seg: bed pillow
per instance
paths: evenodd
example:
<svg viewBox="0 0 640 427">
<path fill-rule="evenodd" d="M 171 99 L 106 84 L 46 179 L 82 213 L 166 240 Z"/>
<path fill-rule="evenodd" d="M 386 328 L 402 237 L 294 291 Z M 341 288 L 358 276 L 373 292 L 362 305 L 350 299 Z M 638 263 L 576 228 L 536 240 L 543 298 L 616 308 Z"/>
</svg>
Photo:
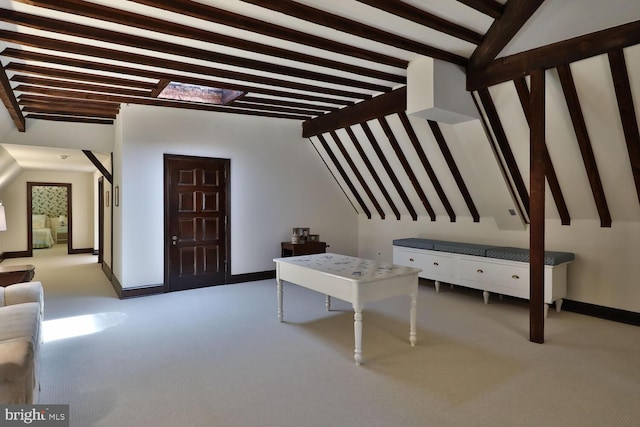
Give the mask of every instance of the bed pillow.
<svg viewBox="0 0 640 427">
<path fill-rule="evenodd" d="M 46 222 L 46 215 L 32 215 L 32 228 L 35 229 L 40 229 L 45 228 Z"/>
</svg>

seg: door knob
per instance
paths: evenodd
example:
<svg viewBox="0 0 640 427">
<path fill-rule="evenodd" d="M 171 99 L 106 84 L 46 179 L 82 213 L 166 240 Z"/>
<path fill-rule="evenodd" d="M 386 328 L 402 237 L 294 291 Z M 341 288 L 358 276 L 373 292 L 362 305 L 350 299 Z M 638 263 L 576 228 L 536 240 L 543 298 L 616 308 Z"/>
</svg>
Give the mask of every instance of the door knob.
<svg viewBox="0 0 640 427">
<path fill-rule="evenodd" d="M 173 235 L 175 236 L 172 236 L 172 245 L 174 245 L 175 246 L 177 242 L 177 236 Z"/>
</svg>

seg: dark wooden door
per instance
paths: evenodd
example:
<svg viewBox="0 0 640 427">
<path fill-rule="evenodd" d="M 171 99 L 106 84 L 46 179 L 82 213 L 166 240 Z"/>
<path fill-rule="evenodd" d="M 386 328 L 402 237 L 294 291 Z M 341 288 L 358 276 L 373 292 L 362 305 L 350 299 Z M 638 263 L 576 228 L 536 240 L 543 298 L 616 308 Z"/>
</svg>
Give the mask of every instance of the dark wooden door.
<svg viewBox="0 0 640 427">
<path fill-rule="evenodd" d="M 168 291 L 176 291 L 226 283 L 229 263 L 228 256 L 228 184 L 229 160 L 171 155 L 165 155 L 165 286 Z"/>
</svg>

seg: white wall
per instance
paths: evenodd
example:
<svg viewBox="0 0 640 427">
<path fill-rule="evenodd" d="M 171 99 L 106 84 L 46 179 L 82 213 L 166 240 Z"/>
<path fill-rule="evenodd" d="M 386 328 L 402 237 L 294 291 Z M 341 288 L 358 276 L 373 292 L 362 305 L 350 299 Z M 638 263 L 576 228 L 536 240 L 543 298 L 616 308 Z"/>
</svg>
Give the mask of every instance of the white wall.
<svg viewBox="0 0 640 427">
<path fill-rule="evenodd" d="M 24 251 L 28 250 L 27 186 L 27 182 L 39 182 L 72 184 L 72 210 L 73 214 L 72 235 L 72 247 L 77 249 L 94 248 L 94 201 L 93 173 L 76 173 L 52 171 L 30 170 L 26 169 L 17 177 L 2 191 L 1 198 L 6 209 L 7 219 L 7 231 L 0 234 L 2 241 L 2 252 Z"/>
<path fill-rule="evenodd" d="M 612 228 L 601 228 L 598 220 L 573 220 L 570 226 L 562 226 L 559 220 L 546 220 L 546 250 L 574 252 L 577 258 L 568 268 L 568 299 L 618 309 L 640 312 L 640 296 L 637 279 L 640 275 L 640 264 L 637 260 L 640 249 L 640 222 L 614 222 Z M 468 218 L 459 218 L 456 223 L 450 223 L 446 217 L 439 217 L 436 222 L 431 222 L 428 217 L 421 217 L 415 222 L 409 218 L 398 221 L 394 219 L 381 220 L 377 219 L 367 220 L 365 216 L 359 216 L 359 256 L 388 262 L 392 262 L 392 240 L 406 237 L 419 237 L 475 243 L 480 243 L 529 248 L 529 231 L 512 231 L 500 230 L 491 218 L 482 218 L 480 223 L 474 223 Z"/>
<path fill-rule="evenodd" d="M 117 123 L 114 156 L 114 186 L 120 186 L 121 205 L 114 210 L 114 273 L 124 288 L 163 283 L 164 240 L 163 193 L 163 153 L 231 159 L 231 274 L 239 274 L 274 270 L 273 258 L 280 256 L 280 242 L 290 240 L 291 227 L 310 227 L 312 232 L 331 245 L 330 250 L 353 255 L 357 253 L 357 215 L 308 140 L 301 138 L 301 122 L 239 115 L 142 106 L 122 106 Z"/>
</svg>

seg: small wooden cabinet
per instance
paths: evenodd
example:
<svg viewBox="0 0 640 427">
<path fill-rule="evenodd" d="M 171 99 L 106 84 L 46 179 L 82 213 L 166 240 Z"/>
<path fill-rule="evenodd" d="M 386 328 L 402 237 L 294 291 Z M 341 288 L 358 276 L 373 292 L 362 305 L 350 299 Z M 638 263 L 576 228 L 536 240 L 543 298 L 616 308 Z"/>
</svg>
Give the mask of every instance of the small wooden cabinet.
<svg viewBox="0 0 640 427">
<path fill-rule="evenodd" d="M 313 242 L 299 243 L 295 244 L 290 242 L 281 242 L 281 257 L 297 256 L 302 255 L 307 255 L 321 253 L 325 253 L 327 245 L 326 242 Z"/>
</svg>

